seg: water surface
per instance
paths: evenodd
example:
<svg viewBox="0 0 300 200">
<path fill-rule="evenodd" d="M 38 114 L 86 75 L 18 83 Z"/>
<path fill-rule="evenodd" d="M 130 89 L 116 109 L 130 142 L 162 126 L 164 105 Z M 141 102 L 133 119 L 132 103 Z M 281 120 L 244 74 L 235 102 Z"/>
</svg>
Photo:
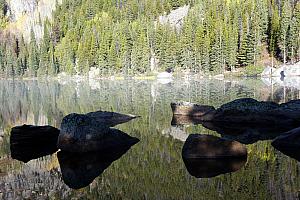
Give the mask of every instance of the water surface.
<svg viewBox="0 0 300 200">
<path fill-rule="evenodd" d="M 189 133 L 210 134 L 220 136 L 217 132 L 209 130 L 200 125 L 171 125 L 172 117 L 170 103 L 176 101 L 190 101 L 217 107 L 236 98 L 251 97 L 260 100 L 268 100 L 280 103 L 300 98 L 300 91 L 295 87 L 277 83 L 253 79 L 223 80 L 206 79 L 196 80 L 188 80 L 179 79 L 169 83 L 149 80 L 127 80 L 117 81 L 107 80 L 78 82 L 1 80 L 0 85 L 0 125 L 1 129 L 0 162 L 0 199 L 7 199 L 153 199 L 294 199 L 298 198 L 300 187 L 299 165 L 298 161 L 283 154 L 272 147 L 268 138 L 248 145 L 248 157 L 246 162 L 233 162 L 234 166 L 239 166 L 230 173 L 219 173 L 214 163 L 202 163 L 204 168 L 217 176 L 210 178 L 198 178 L 189 173 L 181 156 L 181 151 L 185 140 Z M 82 161 L 76 161 L 96 174 L 95 180 L 87 186 L 80 189 L 72 189 L 65 183 L 61 171 L 66 165 L 60 166 L 60 154 L 56 153 L 24 163 L 11 158 L 10 147 L 10 129 L 15 126 L 25 124 L 44 125 L 48 124 L 59 128 L 60 122 L 64 116 L 72 112 L 85 113 L 98 110 L 103 110 L 140 115 L 141 118 L 116 127 L 132 136 L 139 138 L 140 142 L 127 151 L 108 161 L 103 165 L 104 160 L 99 163 L 96 156 L 90 155 Z M 230 162 L 226 167 L 231 167 Z"/>
</svg>

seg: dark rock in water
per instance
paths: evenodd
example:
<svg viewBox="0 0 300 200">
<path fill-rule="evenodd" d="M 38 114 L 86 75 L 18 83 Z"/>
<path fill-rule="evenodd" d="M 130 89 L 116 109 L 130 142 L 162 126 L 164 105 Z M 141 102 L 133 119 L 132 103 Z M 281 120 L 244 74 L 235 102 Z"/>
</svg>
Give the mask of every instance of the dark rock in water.
<svg viewBox="0 0 300 200">
<path fill-rule="evenodd" d="M 227 140 L 214 136 L 210 135 L 206 135 L 192 134 L 187 139 L 182 150 L 182 157 L 186 167 L 189 173 L 193 176 L 197 178 L 209 178 L 213 177 L 230 172 L 234 172 L 238 170 L 244 166 L 247 160 L 247 150 L 245 146 L 240 143 L 236 141 L 231 141 Z"/>
<path fill-rule="evenodd" d="M 233 158 L 246 157 L 247 155 L 247 151 L 246 146 L 236 141 L 231 141 L 220 138 L 215 136 L 209 135 L 190 134 L 183 147 L 182 152 L 182 157 L 185 159 L 196 159 L 203 158 L 207 159 L 228 158 Z"/>
<path fill-rule="evenodd" d="M 275 148 L 279 148 L 292 149 L 300 148 L 300 127 L 298 128 L 297 128 L 287 132 L 280 136 L 275 139 L 272 143 L 272 144 Z"/>
<path fill-rule="evenodd" d="M 58 138 L 58 142 L 57 146 L 64 151 L 66 147 L 70 148 L 70 146 L 74 148 L 76 148 L 80 147 L 80 145 L 88 146 L 89 142 L 101 140 L 105 135 L 110 130 L 108 125 L 100 123 L 88 116 L 83 114 L 77 114 L 73 113 L 66 116 L 62 120 L 60 133 Z"/>
<path fill-rule="evenodd" d="M 203 115 L 199 115 L 202 121 L 208 121 L 219 122 L 232 123 L 255 124 L 268 125 L 272 125 L 289 126 L 295 128 L 299 126 L 300 120 L 300 100 L 294 100 L 287 103 L 280 104 L 280 105 L 273 102 L 260 102 L 254 99 L 248 98 L 241 98 L 243 99 L 238 99 L 223 105 L 215 111 L 211 108 L 211 111 L 206 113 L 202 112 Z M 188 110 L 185 114 L 191 113 L 194 108 L 193 104 L 190 105 L 186 104 L 184 110 Z M 175 116 L 178 112 L 172 108 Z M 200 107 L 207 107 L 203 106 L 197 105 Z M 183 111 L 180 113 L 184 113 Z"/>
<path fill-rule="evenodd" d="M 249 144 L 254 143 L 260 140 L 270 140 L 275 138 L 292 129 L 299 127 L 300 121 L 300 100 L 295 100 L 287 102 L 288 103 L 279 104 L 272 102 L 260 102 L 254 99 L 248 98 L 241 98 L 225 104 L 216 110 L 210 111 L 204 115 L 195 116 L 191 115 L 178 115 L 173 111 L 174 113 L 171 124 L 174 125 L 201 124 L 208 129 L 216 131 L 222 135 L 222 137 L 232 140 L 235 140 L 245 144 Z M 192 110 L 195 104 L 184 104 L 186 110 Z"/>
<path fill-rule="evenodd" d="M 117 146 L 113 148 L 107 149 L 104 151 L 93 152 L 83 153 L 73 153 L 61 151 L 57 155 L 61 170 L 63 181 L 71 188 L 75 189 L 79 189 L 88 186 L 93 180 L 104 172 L 104 170 L 108 168 L 114 161 L 118 159 L 128 151 L 134 143 L 124 146 Z M 136 139 L 136 143 L 140 140 Z"/>
<path fill-rule="evenodd" d="M 104 124 L 109 127 L 112 127 L 117 125 L 120 124 L 128 122 L 134 119 L 140 117 L 138 116 L 132 115 L 128 115 L 112 112 L 101 111 L 97 111 L 95 112 L 91 112 L 86 114 L 86 115 L 99 123 Z"/>
<path fill-rule="evenodd" d="M 11 154 L 12 158 L 25 162 L 25 163 L 33 159 L 36 159 L 48 155 L 55 153 L 58 150 L 56 145 L 58 136 L 59 134 L 59 130 L 53 127 L 49 126 L 38 126 L 24 125 L 22 126 L 14 127 L 11 131 L 10 142 L 10 146 Z"/>
<path fill-rule="evenodd" d="M 97 136 L 97 131 L 94 136 L 88 136 L 91 134 L 87 134 L 86 137 L 72 138 L 68 138 L 66 139 L 60 135 L 59 134 L 58 148 L 62 150 L 62 151 L 75 152 L 82 152 L 99 151 L 112 148 L 114 147 L 131 145 L 136 143 L 138 139 L 130 136 L 127 134 L 119 130 L 110 128 L 106 131 L 101 133 L 100 131 Z"/>
<path fill-rule="evenodd" d="M 247 161 L 247 157 L 243 157 L 245 158 L 239 158 L 209 159 L 183 159 L 184 162 L 186 167 L 189 174 L 197 178 L 210 178 L 223 174 L 233 172 L 235 172 L 239 170 L 244 166 Z"/>
<path fill-rule="evenodd" d="M 180 103 L 171 103 L 171 107 L 174 115 L 194 116 L 203 116 L 210 112 L 215 111 L 215 109 L 213 106 L 201 105 L 196 104 L 187 102 L 182 102 Z"/>
<path fill-rule="evenodd" d="M 85 114 L 87 115 L 73 113 L 68 115 L 62 120 L 60 132 L 57 145 L 62 151 L 79 152 L 98 151 L 106 148 L 110 148 L 115 145 L 127 144 L 132 142 L 132 138 L 126 134 L 120 131 L 109 128 L 112 126 L 129 121 L 135 118 L 134 116 L 124 115 L 116 113 L 112 113 L 99 111 L 100 112 L 96 112 Z"/>
<path fill-rule="evenodd" d="M 238 99 L 229 103 L 225 104 L 218 109 L 217 110 L 213 119 L 213 121 L 231 122 L 238 123 L 263 124 L 261 125 L 277 125 L 298 126 L 300 119 L 300 100 L 296 100 L 285 103 L 280 105 L 273 102 L 260 102 L 256 100 L 248 98 Z"/>
</svg>

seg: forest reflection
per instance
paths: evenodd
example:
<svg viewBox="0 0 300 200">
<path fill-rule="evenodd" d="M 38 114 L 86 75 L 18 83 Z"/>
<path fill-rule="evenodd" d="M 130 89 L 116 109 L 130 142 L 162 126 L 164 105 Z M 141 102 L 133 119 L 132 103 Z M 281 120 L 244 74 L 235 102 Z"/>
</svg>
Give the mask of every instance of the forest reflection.
<svg viewBox="0 0 300 200">
<path fill-rule="evenodd" d="M 241 127 L 221 127 L 222 131 L 218 131 L 220 127 L 209 129 L 210 126 L 192 122 L 176 123 L 171 124 L 172 114 L 169 103 L 176 101 L 188 101 L 217 107 L 236 98 L 250 97 L 260 100 L 273 100 L 279 103 L 300 98 L 298 89 L 273 84 L 273 88 L 256 79 L 226 80 L 201 79 L 188 81 L 181 79 L 166 84 L 162 84 L 155 81 L 143 80 L 132 80 L 114 81 L 106 80 L 79 82 L 0 80 L 0 124 L 2 132 L 0 151 L 0 186 L 1 198 L 6 199 L 19 197 L 33 199 L 42 197 L 49 198 L 67 198 L 116 199 L 125 198 L 132 199 L 146 196 L 150 199 L 187 199 L 196 199 L 200 196 L 204 196 L 208 199 L 216 199 L 221 197 L 236 199 L 247 199 L 254 196 L 264 199 L 292 199 L 297 197 L 300 184 L 299 166 L 298 161 L 278 151 L 272 147 L 269 141 L 273 136 L 264 138 L 260 133 L 265 133 L 269 130 L 258 130 L 257 137 L 252 141 L 245 141 L 237 137 L 233 138 L 247 144 L 248 154 L 248 159 L 226 163 L 216 163 L 212 161 L 205 163 L 188 163 L 182 160 L 181 151 L 183 143 L 188 135 L 192 133 L 210 134 L 219 136 L 240 135 L 246 130 Z M 44 153 L 42 148 L 33 151 L 43 153 L 35 155 L 28 149 L 18 145 L 11 148 L 10 133 L 12 127 L 25 124 L 42 125 L 48 125 L 58 128 L 63 117 L 71 112 L 82 113 L 92 112 L 96 110 L 103 110 L 140 115 L 142 119 L 126 124 L 118 125 L 117 128 L 142 140 L 136 145 L 132 146 L 129 150 L 117 152 L 115 156 L 109 157 L 105 154 L 97 153 L 86 155 L 70 156 L 62 152 L 56 153 L 55 149 Z M 11 158 L 13 157 L 28 163 L 23 163 Z M 82 175 L 83 170 L 88 169 L 87 173 Z M 24 154 L 25 158 L 16 157 Z M 70 189 L 84 187 L 80 190 Z M 204 179 L 199 177 L 213 177 Z"/>
</svg>

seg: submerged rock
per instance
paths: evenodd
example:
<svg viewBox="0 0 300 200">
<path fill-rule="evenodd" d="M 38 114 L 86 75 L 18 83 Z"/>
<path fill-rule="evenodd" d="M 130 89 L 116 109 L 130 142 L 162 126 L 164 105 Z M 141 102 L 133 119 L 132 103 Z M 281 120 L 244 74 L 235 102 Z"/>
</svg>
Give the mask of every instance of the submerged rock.
<svg viewBox="0 0 300 200">
<path fill-rule="evenodd" d="M 73 153 L 61 151 L 57 155 L 61 170 L 62 176 L 63 181 L 71 188 L 75 189 L 79 189 L 87 186 L 97 177 L 103 173 L 105 169 L 106 169 L 116 160 L 123 156 L 133 145 L 140 140 L 136 139 L 135 142 L 128 145 L 116 146 L 102 151 L 83 153 Z"/>
<path fill-rule="evenodd" d="M 121 131 L 114 129 L 109 128 L 118 124 L 127 122 L 137 117 L 136 116 L 128 115 L 124 115 L 116 113 L 106 112 L 99 111 L 86 114 L 87 115 L 74 113 L 68 115 L 62 120 L 60 134 L 59 134 L 57 146 L 63 151 L 78 152 L 98 151 L 106 148 L 110 148 L 115 145 L 119 145 L 123 144 L 127 145 L 132 143 L 137 138 L 133 138 L 126 134 Z"/>
<path fill-rule="evenodd" d="M 236 141 L 231 141 L 220 138 L 215 136 L 209 135 L 191 134 L 187 139 L 183 147 L 182 152 L 182 157 L 185 159 L 208 159 L 229 158 L 233 158 L 246 157 L 247 155 L 247 151 L 246 146 Z"/>
<path fill-rule="evenodd" d="M 219 175 L 237 171 L 241 169 L 246 163 L 247 161 L 247 157 L 243 157 L 245 158 L 239 158 L 219 159 L 183 159 L 184 162 L 186 167 L 189 174 L 197 178 L 211 178 Z"/>
<path fill-rule="evenodd" d="M 11 154 L 12 158 L 25 162 L 25 163 L 33 159 L 36 159 L 48 155 L 55 153 L 58 150 L 56 145 L 58 136 L 59 134 L 59 130 L 53 127 L 49 126 L 40 126 L 22 125 L 24 126 L 19 126 L 12 128 L 11 132 L 10 141 L 10 146 Z"/>
</svg>

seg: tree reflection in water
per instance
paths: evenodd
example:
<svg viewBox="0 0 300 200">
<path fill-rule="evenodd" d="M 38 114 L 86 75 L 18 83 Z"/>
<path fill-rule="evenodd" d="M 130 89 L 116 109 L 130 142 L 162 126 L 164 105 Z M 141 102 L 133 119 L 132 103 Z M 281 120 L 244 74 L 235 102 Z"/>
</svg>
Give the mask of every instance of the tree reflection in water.
<svg viewBox="0 0 300 200">
<path fill-rule="evenodd" d="M 0 199 L 129 199 L 245 199 L 296 199 L 300 185 L 299 165 L 297 161 L 274 150 L 269 141 L 260 141 L 246 146 L 249 152 L 247 162 L 242 168 L 234 173 L 228 173 L 211 178 L 203 179 L 198 179 L 190 175 L 182 159 L 181 152 L 183 143 L 170 135 L 162 134 L 163 130 L 169 130 L 172 115 L 169 103 L 176 101 L 190 101 L 217 107 L 236 98 L 251 97 L 260 100 L 272 100 L 271 87 L 266 87 L 260 80 L 250 79 L 226 80 L 222 81 L 205 79 L 193 80 L 187 84 L 182 80 L 175 80 L 165 86 L 154 81 L 134 80 L 115 81 L 103 80 L 86 81 L 81 83 L 70 82 L 62 83 L 55 81 L 36 81 L 0 80 L 0 122 L 4 135 L 0 148 L 0 168 L 1 172 L 0 183 Z M 50 125 L 58 128 L 63 117 L 71 112 L 82 113 L 92 112 L 99 109 L 123 113 L 134 113 L 142 116 L 141 120 L 129 124 L 117 125 L 119 129 L 142 140 L 106 169 L 104 173 L 93 181 L 89 186 L 78 190 L 71 189 L 64 183 L 56 154 L 51 155 L 30 161 L 26 164 L 10 159 L 10 127 L 25 124 Z M 217 132 L 207 129 L 200 124 L 195 126 L 185 125 L 184 130 L 187 135 L 193 133 L 210 134 L 220 136 Z M 299 90 L 286 90 L 286 96 L 278 95 L 280 102 L 300 98 Z M 282 91 L 279 86 L 273 85 L 273 91 Z"/>
</svg>

